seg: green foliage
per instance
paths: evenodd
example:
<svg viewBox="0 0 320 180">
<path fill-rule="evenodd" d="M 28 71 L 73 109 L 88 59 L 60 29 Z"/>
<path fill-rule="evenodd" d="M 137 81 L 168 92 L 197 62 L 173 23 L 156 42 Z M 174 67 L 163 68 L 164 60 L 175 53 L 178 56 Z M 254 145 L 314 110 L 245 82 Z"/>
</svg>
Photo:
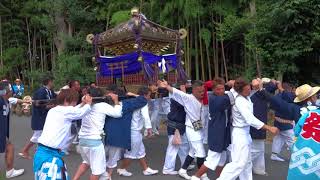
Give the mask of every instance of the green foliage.
<svg viewBox="0 0 320 180">
<path fill-rule="evenodd" d="M 18 47 L 19 48 L 8 48 L 4 50 L 3 55 L 4 67 L 3 71 L 0 72 L 0 76 L 3 76 L 11 72 L 12 73 L 11 71 L 17 71 L 17 69 L 16 69 L 19 65 L 24 63 L 24 57 L 23 53 L 24 53 L 22 48 Z"/>
<path fill-rule="evenodd" d="M 211 32 L 206 28 L 202 28 L 200 31 L 200 36 L 204 41 L 206 46 L 209 47 L 211 42 Z"/>
<path fill-rule="evenodd" d="M 113 25 L 113 26 L 121 23 L 126 21 L 130 19 L 130 11 L 119 11 L 115 12 L 112 16 L 110 24 Z"/>
<path fill-rule="evenodd" d="M 56 69 L 53 70 L 53 74 L 55 78 L 55 85 L 58 87 L 62 87 L 68 79 L 75 79 L 79 80 L 82 84 L 87 84 L 95 80 L 95 72 L 92 66 L 92 65 L 87 64 L 87 60 L 79 55 L 66 54 L 62 54 L 64 55 L 59 56 L 57 60 L 57 64 Z"/>
</svg>

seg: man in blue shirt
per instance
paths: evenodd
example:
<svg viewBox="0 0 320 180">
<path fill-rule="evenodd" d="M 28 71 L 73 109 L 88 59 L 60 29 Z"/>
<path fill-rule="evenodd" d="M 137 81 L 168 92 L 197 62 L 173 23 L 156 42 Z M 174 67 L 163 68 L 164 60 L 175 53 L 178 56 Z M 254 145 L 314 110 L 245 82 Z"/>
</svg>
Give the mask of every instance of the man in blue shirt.
<svg viewBox="0 0 320 180">
<path fill-rule="evenodd" d="M 118 118 L 115 118 L 107 116 L 104 128 L 104 131 L 106 135 L 105 142 L 106 147 L 107 145 L 109 157 L 107 161 L 108 174 L 111 178 L 114 167 L 117 167 L 117 161 L 120 160 L 120 155 L 122 151 L 126 149 L 131 150 L 131 124 L 132 116 L 134 111 L 141 108 L 147 104 L 147 99 L 143 96 L 139 96 L 135 98 L 126 99 L 122 100 L 120 104 L 122 105 L 122 117 Z M 117 93 L 119 97 L 123 93 L 119 92 L 115 92 L 111 90 L 112 93 Z"/>
<path fill-rule="evenodd" d="M 229 92 L 225 95 L 225 84 L 224 80 L 220 78 L 213 79 L 213 95 L 209 95 L 209 115 L 210 119 L 208 125 L 208 144 L 209 146 L 208 155 L 204 163 L 194 176 L 190 179 L 193 180 L 206 179 L 202 176 L 210 169 L 215 170 L 218 176 L 221 172 L 223 167 L 226 161 L 226 150 L 231 142 L 230 130 L 231 124 L 230 120 L 231 116 L 231 108 L 234 103 L 234 98 L 233 93 Z"/>
<path fill-rule="evenodd" d="M 27 159 L 31 159 L 30 154 L 29 156 L 29 151 L 33 146 L 33 145 L 38 143 L 38 139 L 41 135 L 45 121 L 47 114 L 49 110 L 52 106 L 50 105 L 36 103 L 34 104 L 33 105 L 32 110 L 31 127 L 34 132 L 33 135 L 30 140 L 23 148 L 19 154 L 19 156 L 20 156 Z M 43 81 L 43 86 L 36 90 L 33 95 L 33 100 L 46 100 L 55 99 L 56 95 L 53 90 L 53 78 L 49 77 L 45 77 Z"/>
<path fill-rule="evenodd" d="M 186 157 L 187 157 L 189 150 L 189 145 L 185 132 L 186 126 L 185 128 L 186 113 L 183 106 L 176 101 L 172 99 L 170 99 L 171 103 L 170 104 L 170 111 L 167 116 L 168 121 L 167 122 L 168 144 L 166 152 L 165 160 L 163 168 L 163 174 L 166 175 L 176 175 L 179 173 L 173 169 L 175 169 L 175 165 L 177 154 L 180 158 L 181 162 L 182 165 L 184 162 Z M 181 142 L 181 144 L 173 144 L 173 140 L 175 136 L 176 132 L 180 134 Z M 186 90 L 184 85 L 183 84 L 180 88 L 180 89 L 185 92 Z"/>
</svg>

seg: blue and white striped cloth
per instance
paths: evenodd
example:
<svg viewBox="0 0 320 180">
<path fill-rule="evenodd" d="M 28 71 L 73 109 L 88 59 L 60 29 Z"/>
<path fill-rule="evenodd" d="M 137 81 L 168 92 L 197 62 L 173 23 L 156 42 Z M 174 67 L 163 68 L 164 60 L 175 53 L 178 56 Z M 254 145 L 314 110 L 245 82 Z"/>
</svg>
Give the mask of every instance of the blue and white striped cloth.
<svg viewBox="0 0 320 180">
<path fill-rule="evenodd" d="M 35 175 L 35 180 L 64 180 L 62 176 L 62 172 L 61 171 L 64 165 L 62 158 L 64 155 L 64 153 L 50 148 L 39 145 L 39 146 L 34 156 L 33 168 Z M 70 179 L 66 170 L 65 169 L 65 174 L 66 180 Z"/>
</svg>

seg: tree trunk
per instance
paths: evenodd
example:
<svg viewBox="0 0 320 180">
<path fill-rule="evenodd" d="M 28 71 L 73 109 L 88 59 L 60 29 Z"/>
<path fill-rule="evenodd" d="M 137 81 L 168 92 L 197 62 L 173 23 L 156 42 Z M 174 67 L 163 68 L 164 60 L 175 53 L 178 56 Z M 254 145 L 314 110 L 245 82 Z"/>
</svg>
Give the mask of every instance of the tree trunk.
<svg viewBox="0 0 320 180">
<path fill-rule="evenodd" d="M 187 37 L 188 43 L 187 42 L 188 46 L 188 52 L 187 50 L 188 54 L 188 76 L 191 77 L 191 69 L 190 71 L 191 67 L 191 52 L 192 42 L 191 27 L 190 27 L 188 22 L 187 21 L 188 33 Z"/>
<path fill-rule="evenodd" d="M 224 44 L 223 37 L 221 37 L 221 42 L 220 40 L 221 46 L 221 53 L 224 67 L 225 75 L 226 82 L 227 81 L 229 81 L 228 75 L 228 71 L 227 68 L 225 55 L 224 48 Z M 222 18 L 220 14 L 220 19 L 219 17 L 220 23 L 222 22 Z"/>
<path fill-rule="evenodd" d="M 209 80 L 212 80 L 212 75 L 211 64 L 212 66 L 210 58 L 209 48 L 206 44 L 206 51 L 207 61 L 208 67 L 208 71 L 209 77 L 208 75 Z"/>
<path fill-rule="evenodd" d="M 192 26 L 190 26 L 189 31 L 190 29 L 190 34 L 189 38 L 190 38 L 188 47 L 189 51 L 188 49 L 189 53 L 188 51 L 189 55 L 189 66 L 188 73 L 191 80 L 192 78 L 192 73 L 191 69 L 192 65 L 192 52 L 191 52 L 193 45 L 193 37 L 194 39 L 193 35 Z"/>
<path fill-rule="evenodd" d="M 61 13 L 57 12 L 56 12 L 54 16 L 54 19 L 56 27 L 56 32 L 54 34 L 54 42 L 58 52 L 58 55 L 61 55 L 63 52 L 65 48 L 65 37 L 62 36 L 68 36 L 69 34 L 69 33 L 65 18 Z"/>
<path fill-rule="evenodd" d="M 201 28 L 200 17 L 198 14 L 198 32 L 199 38 L 200 54 L 201 70 L 201 80 L 205 80 L 205 78 L 206 80 L 205 75 L 204 61 L 203 52 L 202 39 L 200 35 Z"/>
<path fill-rule="evenodd" d="M 40 39 L 40 53 L 41 67 L 41 72 L 44 72 L 44 64 L 43 53 L 42 40 L 41 35 L 39 39 Z"/>
<path fill-rule="evenodd" d="M 31 45 L 31 41 L 30 30 L 29 23 L 27 18 L 25 18 L 27 30 L 28 44 L 28 52 L 29 62 L 30 70 L 31 74 L 33 70 L 32 67 L 32 58 Z M 29 86 L 31 85 L 31 80 L 32 79 L 28 78 Z"/>
<path fill-rule="evenodd" d="M 257 48 L 254 48 L 253 52 L 253 56 L 255 60 L 256 64 L 257 71 L 257 75 L 260 79 L 261 77 L 261 71 L 260 60 L 259 56 L 257 52 Z M 251 0 L 249 3 L 250 15 L 251 16 L 253 17 L 256 16 L 256 4 L 255 0 Z M 255 23 L 253 25 L 254 31 L 256 30 L 256 26 Z M 255 42 L 257 42 L 257 40 L 255 37 Z"/>
<path fill-rule="evenodd" d="M 36 62 L 37 60 L 37 49 L 36 42 L 37 44 L 36 33 L 36 29 L 34 28 L 33 36 L 33 40 L 32 45 L 33 43 L 33 48 L 32 50 L 33 54 L 31 64 L 31 69 L 33 68 L 33 64 L 38 62 Z M 33 77 L 31 75 L 31 87 L 33 87 L 34 81 Z"/>
<path fill-rule="evenodd" d="M 71 38 L 73 34 L 73 27 L 71 23 L 69 21 L 68 26 L 68 34 Z"/>
<path fill-rule="evenodd" d="M 47 58 L 48 60 L 46 49 L 47 46 L 43 46 L 45 47 L 43 48 L 44 60 L 44 68 L 46 71 L 50 71 L 48 69 L 48 65 Z M 43 43 L 44 45 L 46 44 L 46 40 L 44 40 Z"/>
<path fill-rule="evenodd" d="M 195 68 L 196 76 L 195 75 L 197 81 L 198 79 L 199 81 L 199 59 L 198 55 L 199 51 L 198 46 L 198 36 L 197 27 L 195 24 L 194 31 L 194 36 L 195 40 L 194 38 L 195 48 L 195 66 L 196 70 Z"/>
<path fill-rule="evenodd" d="M 212 31 L 212 35 L 213 51 L 213 56 L 214 72 L 214 76 L 215 78 L 219 77 L 219 67 L 218 50 L 217 39 L 215 31 L 215 26 L 213 26 Z M 215 20 L 212 12 L 211 19 L 213 24 L 215 24 Z"/>
<path fill-rule="evenodd" d="M 52 54 L 51 61 L 52 70 L 54 70 L 56 66 L 56 61 L 55 63 L 57 55 L 56 54 L 54 43 L 51 43 Z"/>
</svg>

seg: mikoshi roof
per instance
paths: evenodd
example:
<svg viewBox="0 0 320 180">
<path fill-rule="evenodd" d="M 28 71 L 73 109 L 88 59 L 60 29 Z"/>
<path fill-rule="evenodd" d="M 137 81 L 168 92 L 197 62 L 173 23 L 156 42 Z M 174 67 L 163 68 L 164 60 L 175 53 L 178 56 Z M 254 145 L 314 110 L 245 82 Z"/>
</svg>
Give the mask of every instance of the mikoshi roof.
<svg viewBox="0 0 320 180">
<path fill-rule="evenodd" d="M 113 28 L 101 33 L 91 37 L 94 44 L 100 48 L 104 48 L 109 54 L 116 55 L 122 55 L 131 52 L 139 50 L 146 52 L 150 52 L 154 54 L 159 54 L 163 51 L 167 50 L 170 48 L 174 48 L 177 42 L 185 32 L 182 32 L 178 30 L 174 30 L 160 25 L 149 20 L 142 14 L 132 14 L 131 19 L 126 22 L 120 24 Z"/>
</svg>

